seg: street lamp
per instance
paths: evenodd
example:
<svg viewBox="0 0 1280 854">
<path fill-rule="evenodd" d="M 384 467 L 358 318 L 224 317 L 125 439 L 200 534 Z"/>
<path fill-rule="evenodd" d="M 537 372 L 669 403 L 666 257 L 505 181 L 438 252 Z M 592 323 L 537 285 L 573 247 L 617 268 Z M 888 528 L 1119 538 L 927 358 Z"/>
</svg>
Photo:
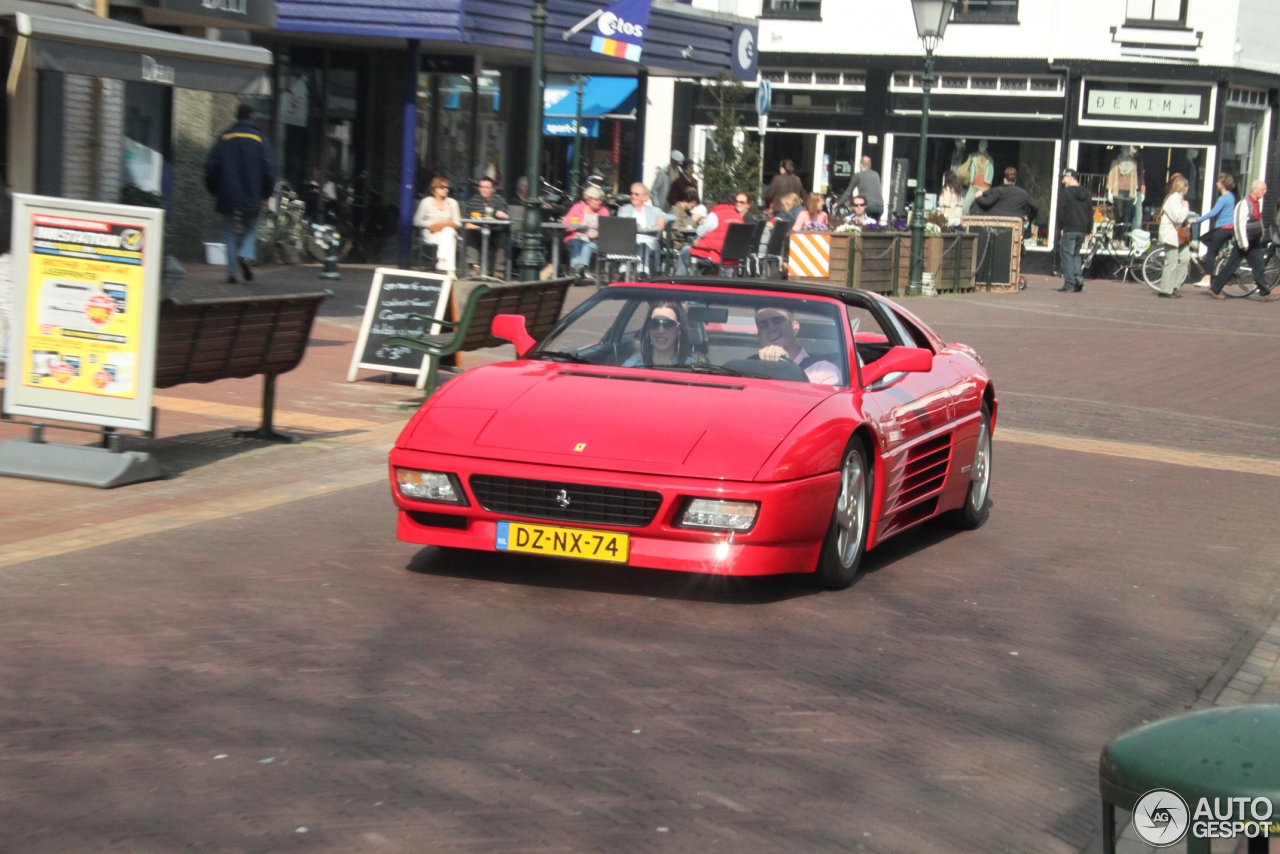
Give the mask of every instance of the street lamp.
<svg viewBox="0 0 1280 854">
<path fill-rule="evenodd" d="M 519 263 L 522 281 L 536 281 L 544 263 L 541 243 L 541 205 L 540 201 L 543 116 L 544 41 L 547 19 L 547 0 L 535 0 L 531 16 L 533 41 L 532 48 L 528 135 L 526 154 L 527 187 L 525 205 L 525 214 Z"/>
<path fill-rule="evenodd" d="M 920 295 L 923 289 L 923 264 L 925 219 L 924 210 L 928 132 L 929 101 L 933 80 L 933 52 L 943 37 L 954 7 L 954 0 L 911 0 L 918 35 L 926 50 L 923 84 L 920 139 L 916 187 L 911 228 L 909 295 Z"/>
</svg>

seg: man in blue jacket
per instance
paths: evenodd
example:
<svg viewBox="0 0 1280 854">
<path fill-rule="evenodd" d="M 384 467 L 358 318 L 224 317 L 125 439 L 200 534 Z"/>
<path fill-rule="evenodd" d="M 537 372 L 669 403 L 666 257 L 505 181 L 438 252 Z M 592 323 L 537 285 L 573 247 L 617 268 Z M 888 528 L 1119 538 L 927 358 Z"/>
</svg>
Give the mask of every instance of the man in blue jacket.
<svg viewBox="0 0 1280 854">
<path fill-rule="evenodd" d="M 216 197 L 216 211 L 224 216 L 224 235 L 227 257 L 228 283 L 236 282 L 237 262 L 246 282 L 253 280 L 251 266 L 256 254 L 256 220 L 264 200 L 272 195 L 275 183 L 275 171 L 271 147 L 266 143 L 262 131 L 251 121 L 252 107 L 242 103 L 237 110 L 237 122 L 223 133 L 206 160 L 205 181 L 207 190 Z M 242 236 L 237 242 L 237 223 L 243 229 Z"/>
</svg>

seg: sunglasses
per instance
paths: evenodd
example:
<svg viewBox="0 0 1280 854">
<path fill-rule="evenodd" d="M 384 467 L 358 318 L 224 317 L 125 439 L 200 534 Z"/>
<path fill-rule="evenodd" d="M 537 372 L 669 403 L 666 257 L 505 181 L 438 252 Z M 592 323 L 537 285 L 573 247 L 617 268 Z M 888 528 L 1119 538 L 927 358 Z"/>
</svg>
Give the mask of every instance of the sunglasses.
<svg viewBox="0 0 1280 854">
<path fill-rule="evenodd" d="M 679 324 L 677 320 L 664 317 L 652 317 L 647 322 L 647 327 L 651 330 L 671 330 L 677 328 Z"/>
<path fill-rule="evenodd" d="M 774 315 L 770 316 L 758 317 L 756 321 L 758 328 L 768 328 L 773 327 L 784 328 L 790 324 L 789 318 L 784 315 Z"/>
<path fill-rule="evenodd" d="M 854 203 L 853 208 L 857 209 L 858 208 L 864 208 L 867 206 L 864 204 L 855 204 Z"/>
<path fill-rule="evenodd" d="M 750 201 L 746 199 L 738 199 L 736 202 L 737 205 L 749 205 Z"/>
</svg>

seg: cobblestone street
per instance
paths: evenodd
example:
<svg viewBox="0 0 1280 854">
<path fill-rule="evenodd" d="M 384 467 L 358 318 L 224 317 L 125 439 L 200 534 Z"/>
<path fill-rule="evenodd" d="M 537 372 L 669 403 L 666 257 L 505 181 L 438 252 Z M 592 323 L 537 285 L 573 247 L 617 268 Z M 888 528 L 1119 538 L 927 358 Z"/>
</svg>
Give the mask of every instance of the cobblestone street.
<svg viewBox="0 0 1280 854">
<path fill-rule="evenodd" d="M 945 338 L 973 345 L 984 358 L 1000 398 L 990 521 L 973 533 L 931 525 L 903 534 L 868 555 L 866 574 L 848 591 L 821 594 L 793 579 L 731 580 L 581 563 L 449 554 L 396 541 L 384 456 L 419 396 L 366 371 L 357 383 L 343 383 L 371 270 L 347 267 L 300 369 L 280 378 L 277 423 L 307 440 L 283 447 L 228 439 L 228 429 L 254 421 L 260 379 L 166 389 L 157 441 L 149 444 L 176 476 L 111 492 L 12 479 L 0 498 L 0 820 L 3 852 L 181 852 L 663 851 L 1076 852 L 1098 850 L 1097 754 L 1109 739 L 1140 723 L 1199 706 L 1280 699 L 1280 529 L 1280 402 L 1275 393 L 1280 306 L 1248 300 L 1157 300 L 1146 286 L 1089 281 L 1081 294 L 1057 294 L 1058 281 L 1033 277 L 1028 291 L 904 301 Z M 313 289 L 315 268 L 264 271 L 263 288 Z"/>
</svg>

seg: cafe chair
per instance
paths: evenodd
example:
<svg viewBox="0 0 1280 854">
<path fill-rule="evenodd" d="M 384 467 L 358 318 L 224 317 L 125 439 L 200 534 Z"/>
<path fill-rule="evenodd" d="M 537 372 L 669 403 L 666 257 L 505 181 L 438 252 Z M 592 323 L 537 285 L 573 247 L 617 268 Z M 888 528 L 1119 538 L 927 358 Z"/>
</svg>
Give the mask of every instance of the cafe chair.
<svg viewBox="0 0 1280 854">
<path fill-rule="evenodd" d="M 600 218 L 597 228 L 597 284 L 601 284 L 605 278 L 609 278 L 612 265 L 625 265 L 625 281 L 635 281 L 635 268 L 641 263 L 640 249 L 637 239 L 637 221 L 631 218 L 609 216 Z"/>
<path fill-rule="evenodd" d="M 739 223 L 729 224 L 721 252 L 721 261 L 718 275 L 725 276 L 746 275 L 749 258 L 758 245 L 758 238 L 754 244 L 752 238 L 756 231 L 755 224 Z"/>
<path fill-rule="evenodd" d="M 760 275 L 765 278 L 782 277 L 786 269 L 787 254 L 789 249 L 789 239 L 793 222 L 784 220 L 780 221 L 775 220 L 774 226 L 764 253 L 754 256 L 754 262 Z"/>
</svg>

